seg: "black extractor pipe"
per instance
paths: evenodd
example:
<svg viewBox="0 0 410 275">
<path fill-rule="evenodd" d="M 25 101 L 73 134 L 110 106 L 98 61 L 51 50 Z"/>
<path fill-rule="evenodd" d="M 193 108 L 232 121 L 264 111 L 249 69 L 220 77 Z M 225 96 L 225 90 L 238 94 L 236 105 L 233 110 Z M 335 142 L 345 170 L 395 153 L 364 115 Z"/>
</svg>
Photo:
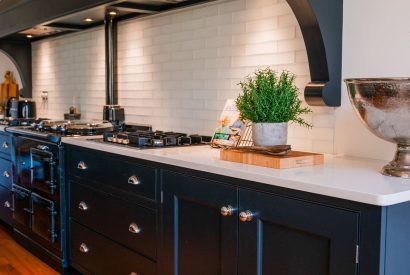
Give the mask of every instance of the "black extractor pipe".
<svg viewBox="0 0 410 275">
<path fill-rule="evenodd" d="M 117 72 L 117 22 L 116 17 L 117 13 L 114 11 L 107 11 L 105 18 L 105 53 L 106 75 L 106 104 L 103 111 L 103 119 L 111 122 L 116 125 L 121 125 L 124 121 L 125 118 L 124 109 L 118 105 L 118 95 Z"/>
</svg>

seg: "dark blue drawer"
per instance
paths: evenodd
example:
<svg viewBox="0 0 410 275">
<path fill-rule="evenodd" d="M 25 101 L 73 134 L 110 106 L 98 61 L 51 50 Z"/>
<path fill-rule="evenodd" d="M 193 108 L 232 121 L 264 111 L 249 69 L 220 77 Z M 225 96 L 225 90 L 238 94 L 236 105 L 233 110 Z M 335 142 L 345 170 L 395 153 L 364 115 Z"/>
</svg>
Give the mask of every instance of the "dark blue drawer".
<svg viewBox="0 0 410 275">
<path fill-rule="evenodd" d="M 2 158 L 0 158 L 0 184 L 8 189 L 11 189 L 12 187 L 12 166 L 10 161 Z"/>
</svg>

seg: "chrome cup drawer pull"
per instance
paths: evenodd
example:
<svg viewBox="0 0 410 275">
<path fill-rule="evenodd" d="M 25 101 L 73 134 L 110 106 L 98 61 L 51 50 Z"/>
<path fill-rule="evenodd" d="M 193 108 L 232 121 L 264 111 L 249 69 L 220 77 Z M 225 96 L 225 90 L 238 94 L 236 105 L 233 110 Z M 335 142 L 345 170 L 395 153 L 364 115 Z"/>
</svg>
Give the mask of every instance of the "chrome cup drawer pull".
<svg viewBox="0 0 410 275">
<path fill-rule="evenodd" d="M 81 243 L 80 248 L 79 246 L 79 251 L 83 253 L 87 253 L 89 252 L 89 248 L 88 247 L 85 243 Z"/>
<path fill-rule="evenodd" d="M 4 177 L 9 178 L 10 176 L 11 175 L 7 172 L 9 171 L 4 171 L 3 174 Z"/>
<path fill-rule="evenodd" d="M 4 204 L 4 207 L 9 208 L 11 207 L 11 203 L 8 201 L 7 200 Z"/>
<path fill-rule="evenodd" d="M 7 142 L 3 142 L 2 147 L 2 148 L 7 149 L 9 146 Z"/>
<path fill-rule="evenodd" d="M 88 205 L 84 202 L 82 200 L 79 204 L 78 208 L 83 211 L 86 211 L 88 209 Z"/>
<path fill-rule="evenodd" d="M 128 183 L 133 185 L 137 185 L 141 184 L 141 183 L 137 176 L 134 175 L 130 177 L 129 176 Z"/>
<path fill-rule="evenodd" d="M 129 226 L 128 230 L 130 230 L 128 231 L 134 234 L 139 234 L 141 232 L 141 228 L 135 223 L 131 223 Z"/>
<path fill-rule="evenodd" d="M 80 161 L 77 166 L 78 169 L 81 170 L 86 170 L 88 167 L 85 162 L 81 161 Z"/>
</svg>

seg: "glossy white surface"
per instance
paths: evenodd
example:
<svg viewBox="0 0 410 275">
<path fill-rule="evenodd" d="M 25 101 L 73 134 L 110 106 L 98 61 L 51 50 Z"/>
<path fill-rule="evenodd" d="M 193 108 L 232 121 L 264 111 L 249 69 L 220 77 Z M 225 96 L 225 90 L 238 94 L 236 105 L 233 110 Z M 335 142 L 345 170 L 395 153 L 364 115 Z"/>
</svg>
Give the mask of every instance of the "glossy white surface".
<svg viewBox="0 0 410 275">
<path fill-rule="evenodd" d="M 410 180 L 382 176 L 379 171 L 386 161 L 326 156 L 324 165 L 279 170 L 219 160 L 219 149 L 212 149 L 208 146 L 198 146 L 141 150 L 89 141 L 83 138 L 63 138 L 64 143 L 76 145 L 121 155 L 193 169 L 277 186 L 329 196 L 375 205 L 384 206 L 410 201 Z"/>
<path fill-rule="evenodd" d="M 0 125 L 0 132 L 2 132 L 6 130 L 4 129 L 8 126 Z"/>
</svg>

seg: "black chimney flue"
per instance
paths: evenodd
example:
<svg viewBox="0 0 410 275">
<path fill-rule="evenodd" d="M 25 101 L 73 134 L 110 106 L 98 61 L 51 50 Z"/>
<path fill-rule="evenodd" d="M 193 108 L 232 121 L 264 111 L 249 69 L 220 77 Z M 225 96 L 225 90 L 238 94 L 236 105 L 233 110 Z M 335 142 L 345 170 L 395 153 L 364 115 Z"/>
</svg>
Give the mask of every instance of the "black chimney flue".
<svg viewBox="0 0 410 275">
<path fill-rule="evenodd" d="M 117 22 L 115 18 L 117 14 L 115 11 L 107 11 L 105 18 L 105 52 L 106 74 L 106 104 L 103 111 L 103 119 L 111 122 L 115 125 L 120 125 L 124 122 L 125 118 L 124 109 L 118 105 L 118 98 L 117 75 Z"/>
</svg>

